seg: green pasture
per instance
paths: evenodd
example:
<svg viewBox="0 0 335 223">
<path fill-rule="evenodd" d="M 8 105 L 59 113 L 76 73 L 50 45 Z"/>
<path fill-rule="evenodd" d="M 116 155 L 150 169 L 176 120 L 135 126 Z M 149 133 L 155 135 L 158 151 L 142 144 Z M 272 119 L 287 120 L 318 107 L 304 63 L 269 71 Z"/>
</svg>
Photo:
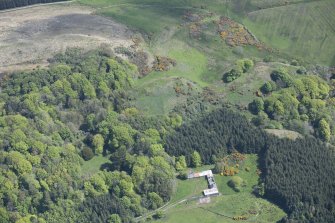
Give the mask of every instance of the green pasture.
<svg viewBox="0 0 335 223">
<path fill-rule="evenodd" d="M 197 199 L 191 199 L 189 198 L 200 196 L 203 189 L 206 189 L 207 185 L 205 178 L 201 178 L 186 180 L 177 180 L 177 190 L 169 205 L 162 209 L 165 215 L 163 219 L 152 222 L 172 223 L 176 222 L 181 223 L 192 223 L 201 222 L 205 223 L 230 222 L 236 222 L 231 217 L 247 215 L 249 219 L 244 222 L 276 222 L 286 215 L 280 208 L 264 199 L 255 197 L 252 193 L 253 186 L 257 185 L 259 176 L 256 174 L 257 166 L 257 161 L 258 157 L 255 155 L 248 155 L 246 160 L 241 164 L 240 169 L 241 170 L 237 175 L 245 181 L 247 185 L 241 189 L 241 192 L 237 192 L 230 188 L 227 183 L 232 177 L 215 175 L 215 180 L 218 186 L 221 195 L 216 197 L 212 197 L 210 204 L 199 204 Z M 194 171 L 204 170 L 210 168 L 213 166 L 207 166 L 205 167 Z M 249 167 L 250 171 L 245 171 L 245 167 Z M 179 202 L 186 199 L 188 201 Z"/>
</svg>

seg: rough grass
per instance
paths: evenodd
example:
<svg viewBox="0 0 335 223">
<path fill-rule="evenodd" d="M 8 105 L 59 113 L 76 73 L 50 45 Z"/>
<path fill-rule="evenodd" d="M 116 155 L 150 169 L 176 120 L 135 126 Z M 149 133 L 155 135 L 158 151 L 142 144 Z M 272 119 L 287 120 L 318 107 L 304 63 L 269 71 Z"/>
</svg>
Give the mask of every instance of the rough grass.
<svg viewBox="0 0 335 223">
<path fill-rule="evenodd" d="M 225 96 L 228 101 L 234 104 L 245 106 L 247 106 L 252 100 L 256 98 L 255 92 L 268 80 L 270 80 L 270 72 L 277 66 L 269 63 L 258 62 L 252 70 L 247 73 L 241 75 L 242 76 L 230 83 L 223 83 L 217 86 L 218 90 L 222 92 Z"/>
<path fill-rule="evenodd" d="M 290 1 L 280 0 L 242 0 L 230 1 L 214 0 L 207 4 L 202 1 L 198 0 L 165 1 L 161 0 L 146 0 L 139 2 L 135 0 L 80 0 L 79 2 L 95 7 L 98 14 L 110 17 L 127 25 L 132 28 L 142 31 L 150 36 L 157 35 L 164 30 L 164 28 L 178 25 L 183 22 L 181 17 L 186 10 L 200 11 L 204 12 L 208 11 L 216 13 L 219 16 L 223 15 L 228 16 L 246 25 L 259 39 L 263 41 L 269 46 L 279 49 L 284 57 L 295 57 L 299 59 L 304 59 L 310 62 L 315 62 L 326 65 L 335 65 L 335 58 L 334 54 L 335 50 L 335 12 L 335 2 L 332 0 L 294 0 Z"/>
<path fill-rule="evenodd" d="M 258 175 L 256 174 L 257 166 L 257 155 L 248 155 L 244 163 L 240 166 L 241 171 L 238 175 L 247 182 L 247 186 L 243 188 L 239 193 L 230 188 L 227 184 L 231 177 L 215 175 L 215 179 L 219 189 L 222 194 L 221 196 L 211 198 L 211 203 L 207 204 L 198 204 L 196 200 L 181 203 L 177 205 L 167 206 L 165 213 L 165 217 L 157 222 L 172 223 L 178 222 L 179 223 L 200 222 L 204 223 L 231 222 L 236 222 L 231 217 L 244 215 L 248 216 L 248 220 L 245 222 L 276 222 L 286 215 L 285 213 L 275 205 L 261 198 L 257 198 L 251 193 L 253 185 L 256 185 L 258 181 Z M 195 179 L 182 181 L 178 181 L 178 185 L 176 193 L 172 199 L 171 203 L 173 204 L 183 199 L 201 195 L 202 190 L 207 187 L 206 182 L 204 178 Z M 250 167 L 250 172 L 245 171 L 245 167 Z M 207 166 L 201 169 L 207 169 L 212 166 Z"/>
<path fill-rule="evenodd" d="M 160 72 L 153 72 L 141 79 L 137 80 L 135 84 L 136 94 L 138 99 L 135 103 L 138 107 L 148 112 L 153 115 L 166 114 L 177 104 L 186 100 L 186 95 L 177 95 L 174 89 L 176 81 L 187 82 L 187 79 L 194 84 L 194 92 L 198 91 L 197 86 L 201 87 L 208 86 L 207 82 L 203 81 L 202 77 L 207 68 L 207 60 L 206 56 L 194 48 L 193 48 L 179 40 L 171 40 L 164 44 L 161 44 L 152 48 L 153 54 L 162 56 L 166 56 L 177 61 L 177 65 L 168 71 Z"/>
<path fill-rule="evenodd" d="M 257 155 L 247 155 L 247 159 L 244 162 L 240 167 L 240 172 L 236 175 L 242 178 L 246 183 L 247 181 L 246 187 L 242 187 L 241 190 L 240 194 L 246 193 L 250 193 L 254 190 L 252 189 L 254 185 L 257 185 L 259 176 L 256 174 L 257 166 L 257 159 L 258 159 Z M 236 193 L 232 188 L 228 186 L 228 182 L 231 180 L 231 176 L 224 176 L 216 175 L 215 179 L 219 187 L 218 187 L 220 192 L 224 195 L 229 195 L 236 194 Z M 250 171 L 245 171 L 246 167 L 250 168 Z"/>
<path fill-rule="evenodd" d="M 164 10 L 159 7 L 147 6 L 149 7 L 141 6 L 126 6 L 128 7 L 123 7 L 107 8 L 99 10 L 100 14 L 111 17 L 114 19 L 140 31 L 150 34 L 157 33 L 161 32 L 163 29 L 169 25 L 173 25 L 178 22 L 177 18 L 180 18 L 182 14 L 182 11 L 177 9 L 170 9 Z M 152 9 L 155 8 L 155 10 Z"/>
<path fill-rule="evenodd" d="M 178 24 L 185 9 L 188 8 L 188 4 L 184 5 L 182 1 L 154 1 L 146 0 L 142 1 L 130 0 L 92 0 L 94 1 L 86 0 L 80 0 L 79 2 L 86 5 L 89 5 L 97 9 L 97 13 L 106 16 L 110 17 L 117 21 L 119 21 L 135 29 L 139 30 L 148 34 L 156 34 L 163 30 L 166 26 Z"/>
<path fill-rule="evenodd" d="M 207 86 L 208 84 L 201 79 L 202 75 L 207 69 L 207 59 L 205 55 L 199 51 L 179 41 L 172 41 L 166 46 L 162 46 L 162 53 L 165 49 L 167 52 L 167 56 L 172 58 L 177 61 L 177 66 L 174 68 L 162 74 L 162 75 L 167 76 L 176 76 L 183 77 L 195 82 L 201 86 Z M 159 73 L 154 73 L 151 75 L 159 75 Z"/>
<path fill-rule="evenodd" d="M 177 96 L 173 87 L 176 81 L 174 78 L 164 77 L 151 81 L 145 82 L 135 90 L 135 94 L 137 95 L 137 99 L 135 105 L 144 111 L 152 115 L 159 115 L 166 114 L 177 104 L 185 100 L 185 97 L 177 97 Z"/>
</svg>

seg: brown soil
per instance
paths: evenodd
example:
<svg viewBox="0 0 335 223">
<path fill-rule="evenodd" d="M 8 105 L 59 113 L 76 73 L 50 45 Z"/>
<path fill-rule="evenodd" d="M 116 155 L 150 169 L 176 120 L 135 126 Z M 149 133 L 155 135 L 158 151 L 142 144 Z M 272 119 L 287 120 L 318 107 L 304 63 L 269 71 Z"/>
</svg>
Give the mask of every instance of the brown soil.
<svg viewBox="0 0 335 223">
<path fill-rule="evenodd" d="M 56 53 L 62 51 L 69 47 L 78 47 L 87 49 L 87 50 L 95 48 L 103 44 L 107 44 L 112 48 L 119 46 L 128 47 L 134 43 L 131 39 L 132 34 L 126 27 L 111 20 L 93 14 L 93 9 L 72 4 L 64 4 L 60 5 L 52 5 L 38 6 L 15 11 L 5 12 L 0 13 L 0 73 L 16 70 L 29 69 L 33 68 L 39 65 L 46 66 L 48 58 L 52 57 Z"/>
</svg>

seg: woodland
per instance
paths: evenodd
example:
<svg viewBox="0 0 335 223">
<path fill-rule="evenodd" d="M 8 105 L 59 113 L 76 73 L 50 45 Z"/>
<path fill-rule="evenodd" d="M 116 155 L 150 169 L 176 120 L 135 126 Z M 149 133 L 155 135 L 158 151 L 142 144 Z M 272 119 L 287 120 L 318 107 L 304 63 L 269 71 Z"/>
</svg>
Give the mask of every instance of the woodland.
<svg viewBox="0 0 335 223">
<path fill-rule="evenodd" d="M 148 117 L 136 108 L 128 106 L 132 96 L 128 93 L 132 86 L 133 78 L 139 75 L 135 66 L 102 50 L 85 53 L 77 49 L 72 49 L 63 54 L 56 55 L 52 60 L 49 68 L 14 74 L 3 81 L 1 96 L 0 141 L 1 149 L 1 182 L 0 187 L 1 209 L 1 222 L 121 222 L 112 219 L 122 219 L 122 222 L 131 222 L 147 210 L 153 210 L 161 206 L 171 198 L 175 188 L 175 175 L 184 171 L 187 166 L 194 167 L 204 164 L 213 164 L 229 153 L 236 151 L 246 154 L 258 154 L 261 178 L 255 194 L 271 200 L 286 210 L 289 215 L 283 222 L 293 219 L 312 222 L 330 222 L 334 213 L 334 197 L 335 175 L 333 147 L 311 136 L 296 140 L 282 139 L 269 135 L 251 123 L 235 109 L 223 104 L 221 108 L 206 110 L 193 116 L 192 121 L 183 122 L 182 116 L 176 114 L 160 117 Z M 101 166 L 99 171 L 93 174 L 86 173 L 82 166 L 84 162 L 90 160 L 95 156 L 105 156 L 111 161 Z"/>
<path fill-rule="evenodd" d="M 34 60 L 26 64 L 29 69 L 0 73 L 0 223 L 85 223 L 89 222 L 108 223 L 163 222 L 188 222 L 187 215 L 205 217 L 208 221 L 237 222 L 241 221 L 289 223 L 293 222 L 314 223 L 335 222 L 335 60 L 331 58 L 333 46 L 334 2 L 329 0 L 311 1 L 216 0 L 207 5 L 199 0 L 144 1 L 126 0 L 78 0 L 62 7 L 87 6 L 105 29 L 124 28 L 130 36 L 114 48 L 105 43 L 94 49 L 69 47 L 47 59 Z M 188 174 L 209 169 L 213 171 L 221 196 L 203 199 L 202 192 L 208 183 L 203 179 L 187 180 Z M 0 0 L 0 10 L 59 1 L 55 0 Z M 57 16 L 52 19 L 41 20 L 36 30 L 62 21 Z M 12 31 L 22 34 L 15 40 L 18 46 L 31 36 L 20 29 Z M 92 34 L 78 34 L 65 23 L 64 35 L 86 37 Z M 304 12 L 301 19 L 296 17 L 299 10 Z M 114 26 L 107 24 L 105 19 L 110 19 Z M 123 46 L 125 40 L 131 44 Z M 17 55 L 23 52 L 18 48 Z"/>
</svg>

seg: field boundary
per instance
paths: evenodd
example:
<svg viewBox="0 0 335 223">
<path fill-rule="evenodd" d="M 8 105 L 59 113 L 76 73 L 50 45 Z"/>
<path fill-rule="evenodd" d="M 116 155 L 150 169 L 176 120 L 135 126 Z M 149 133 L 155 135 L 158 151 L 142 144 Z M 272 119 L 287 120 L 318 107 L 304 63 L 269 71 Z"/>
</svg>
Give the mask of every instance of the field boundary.
<svg viewBox="0 0 335 223">
<path fill-rule="evenodd" d="M 266 10 L 271 9 L 273 9 L 285 7 L 293 5 L 302 4 L 306 4 L 314 2 L 326 1 L 328 0 L 302 0 L 298 2 L 293 2 L 288 4 L 282 5 L 273 6 L 265 8 L 263 8 L 256 10 L 248 12 L 247 15 L 251 15 L 251 14 Z"/>
</svg>

